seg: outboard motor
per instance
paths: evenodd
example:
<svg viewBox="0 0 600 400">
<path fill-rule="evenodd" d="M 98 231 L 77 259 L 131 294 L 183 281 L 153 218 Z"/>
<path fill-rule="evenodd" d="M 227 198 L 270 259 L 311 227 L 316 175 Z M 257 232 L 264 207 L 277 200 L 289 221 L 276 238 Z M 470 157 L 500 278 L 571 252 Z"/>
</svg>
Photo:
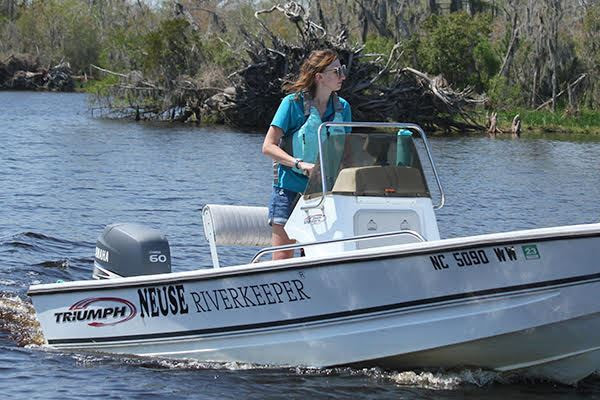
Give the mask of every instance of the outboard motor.
<svg viewBox="0 0 600 400">
<path fill-rule="evenodd" d="M 116 223 L 107 226 L 97 240 L 94 261 L 93 279 L 105 279 L 165 273 L 171 272 L 171 261 L 170 250 L 167 238 L 158 230 L 136 223 Z"/>
</svg>

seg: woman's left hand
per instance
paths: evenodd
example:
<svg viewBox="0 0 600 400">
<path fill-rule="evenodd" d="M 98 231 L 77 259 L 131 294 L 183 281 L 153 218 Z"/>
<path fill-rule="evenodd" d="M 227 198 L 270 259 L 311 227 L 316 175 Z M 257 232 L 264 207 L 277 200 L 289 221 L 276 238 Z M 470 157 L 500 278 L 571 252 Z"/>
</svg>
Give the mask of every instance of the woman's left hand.
<svg viewBox="0 0 600 400">
<path fill-rule="evenodd" d="M 298 164 L 300 168 L 306 176 L 310 176 L 314 167 L 314 165 L 315 164 L 302 161 Z"/>
</svg>

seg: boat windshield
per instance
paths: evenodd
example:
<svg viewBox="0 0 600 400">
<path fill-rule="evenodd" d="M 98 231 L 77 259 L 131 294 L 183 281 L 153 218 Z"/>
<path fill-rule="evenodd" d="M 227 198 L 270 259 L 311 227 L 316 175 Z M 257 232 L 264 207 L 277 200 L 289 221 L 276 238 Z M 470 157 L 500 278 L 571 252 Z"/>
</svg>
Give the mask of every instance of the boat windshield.
<svg viewBox="0 0 600 400">
<path fill-rule="evenodd" d="M 357 196 L 416 197 L 431 197 L 413 139 L 407 130 L 396 133 L 384 133 L 380 132 L 370 133 L 352 133 L 326 136 L 323 140 L 323 148 L 326 180 L 326 191 L 330 193 Z M 304 194 L 305 198 L 312 198 L 320 196 L 322 192 L 321 167 L 318 160 Z"/>
</svg>

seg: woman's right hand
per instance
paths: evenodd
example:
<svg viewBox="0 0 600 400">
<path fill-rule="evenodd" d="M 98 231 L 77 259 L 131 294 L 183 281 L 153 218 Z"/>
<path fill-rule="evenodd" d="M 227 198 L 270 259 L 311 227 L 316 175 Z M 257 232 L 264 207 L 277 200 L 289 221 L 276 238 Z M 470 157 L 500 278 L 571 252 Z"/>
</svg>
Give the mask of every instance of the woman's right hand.
<svg viewBox="0 0 600 400">
<path fill-rule="evenodd" d="M 315 164 L 302 161 L 297 164 L 306 176 L 310 176 L 314 167 L 314 165 Z"/>
</svg>

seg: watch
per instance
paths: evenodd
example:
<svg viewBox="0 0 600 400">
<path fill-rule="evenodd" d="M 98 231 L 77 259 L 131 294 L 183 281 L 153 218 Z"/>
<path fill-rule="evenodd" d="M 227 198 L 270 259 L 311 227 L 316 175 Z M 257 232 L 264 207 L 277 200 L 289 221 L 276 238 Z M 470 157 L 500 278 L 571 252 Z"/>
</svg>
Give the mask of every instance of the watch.
<svg viewBox="0 0 600 400">
<path fill-rule="evenodd" d="M 296 158 L 294 164 L 294 166 L 296 169 L 300 169 L 299 163 L 303 161 L 302 160 L 298 158 Z"/>
</svg>

